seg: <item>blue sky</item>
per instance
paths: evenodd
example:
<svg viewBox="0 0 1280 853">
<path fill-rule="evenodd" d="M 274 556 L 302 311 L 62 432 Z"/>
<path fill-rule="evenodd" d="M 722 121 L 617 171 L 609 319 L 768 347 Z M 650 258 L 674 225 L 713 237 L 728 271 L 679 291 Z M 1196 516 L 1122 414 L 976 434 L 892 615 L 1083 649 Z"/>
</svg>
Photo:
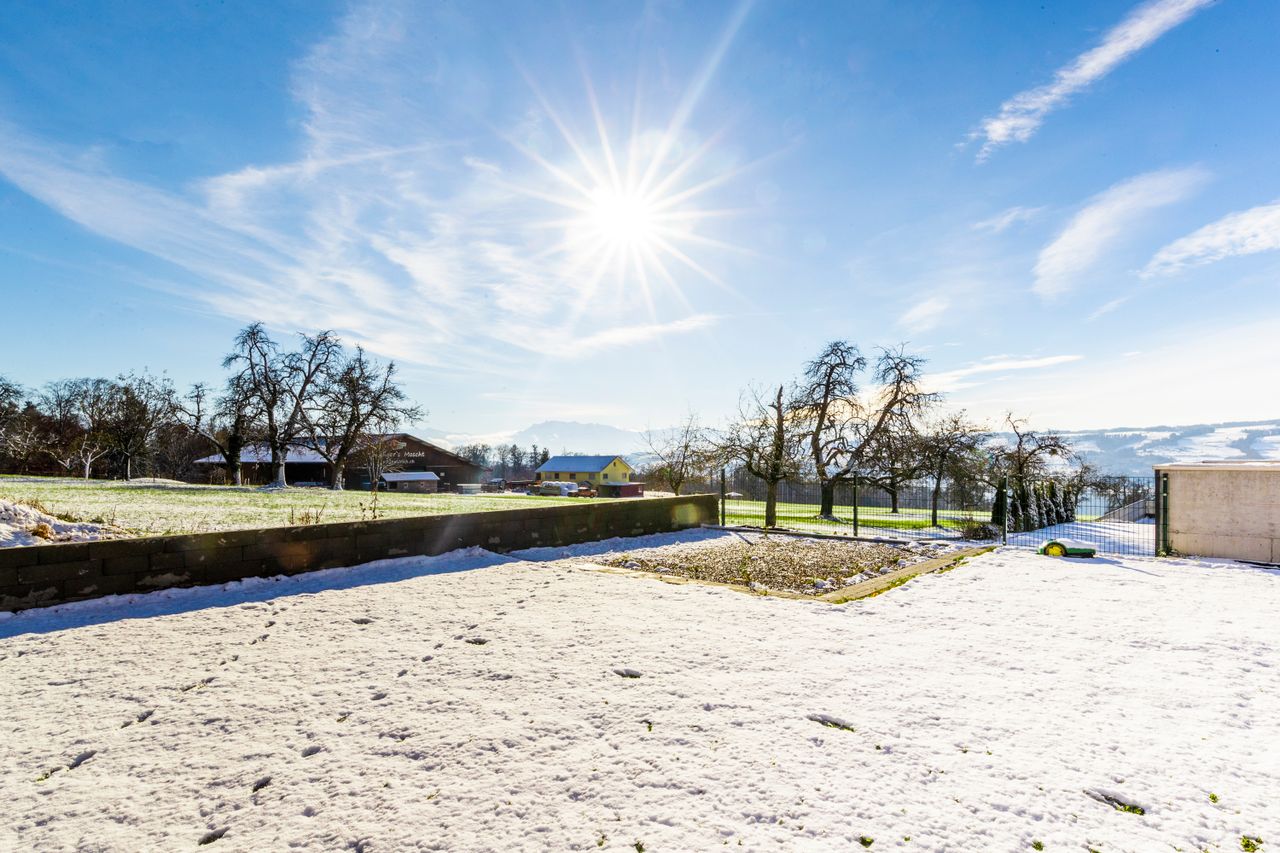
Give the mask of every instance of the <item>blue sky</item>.
<svg viewBox="0 0 1280 853">
<path fill-rule="evenodd" d="M 951 403 L 993 420 L 1009 408 L 1044 426 L 1079 428 L 1273 418 L 1280 351 L 1280 51 L 1280 5 L 1266 0 L 1115 2 L 758 3 L 177 4 L 158 17 L 153 3 L 15 3 L 0 20 L 0 371 L 33 386 L 60 376 L 113 373 L 146 366 L 181 383 L 219 378 L 218 362 L 239 326 L 262 319 L 280 336 L 327 327 L 400 364 L 410 392 L 429 409 L 431 427 L 491 434 L 553 417 L 641 428 L 670 424 L 692 407 L 713 422 L 733 410 L 743 385 L 784 381 L 830 338 L 919 350 Z"/>
</svg>

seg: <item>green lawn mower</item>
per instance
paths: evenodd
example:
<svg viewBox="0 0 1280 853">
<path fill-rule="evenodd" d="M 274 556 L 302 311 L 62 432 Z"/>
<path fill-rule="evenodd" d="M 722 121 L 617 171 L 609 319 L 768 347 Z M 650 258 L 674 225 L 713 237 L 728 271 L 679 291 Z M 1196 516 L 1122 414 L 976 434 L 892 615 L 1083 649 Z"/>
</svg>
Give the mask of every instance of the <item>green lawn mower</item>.
<svg viewBox="0 0 1280 853">
<path fill-rule="evenodd" d="M 1065 538 L 1056 538 L 1046 541 L 1038 550 L 1039 554 L 1056 557 L 1081 557 L 1088 558 L 1095 557 L 1097 553 L 1097 546 L 1090 542 Z"/>
</svg>

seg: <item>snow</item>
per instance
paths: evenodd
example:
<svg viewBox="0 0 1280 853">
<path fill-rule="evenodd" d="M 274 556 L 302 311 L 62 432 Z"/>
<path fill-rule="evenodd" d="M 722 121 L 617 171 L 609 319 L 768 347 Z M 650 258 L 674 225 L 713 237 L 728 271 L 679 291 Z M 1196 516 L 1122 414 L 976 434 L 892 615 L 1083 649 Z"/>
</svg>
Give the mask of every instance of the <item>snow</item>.
<svg viewBox="0 0 1280 853">
<path fill-rule="evenodd" d="M 0 499 L 0 547 L 10 547 L 40 545 L 52 542 L 64 542 L 87 541 L 114 537 L 115 533 L 105 526 L 91 523 L 76 523 L 64 521 L 26 505 Z M 48 527 L 48 536 L 38 535 L 32 531 L 42 524 Z"/>
<path fill-rule="evenodd" d="M 104 599 L 24 612 L 0 622 L 1 849 L 189 849 L 206 840 L 210 849 L 506 850 L 518 849 L 707 850 L 719 848 L 849 850 L 865 835 L 877 850 L 947 851 L 1044 850 L 1233 850 L 1243 834 L 1271 841 L 1280 831 L 1273 793 L 1280 788 L 1280 572 L 1225 562 L 1116 558 L 1064 561 L 1006 548 L 849 606 L 769 598 L 693 584 L 677 585 L 592 570 L 589 557 L 615 546 L 601 544 L 503 557 L 475 549 L 276 579 Z M 731 534 L 695 531 L 645 539 L 651 544 Z M 1141 807 L 1143 815 L 1119 811 L 1115 802 Z"/>
<path fill-rule="evenodd" d="M 1037 548 L 1050 540 L 1074 539 L 1087 542 L 1101 551 L 1153 557 L 1155 546 L 1155 526 L 1151 518 L 1136 522 L 1077 521 L 1053 525 L 1032 531 L 1008 534 L 1008 545 Z"/>
</svg>

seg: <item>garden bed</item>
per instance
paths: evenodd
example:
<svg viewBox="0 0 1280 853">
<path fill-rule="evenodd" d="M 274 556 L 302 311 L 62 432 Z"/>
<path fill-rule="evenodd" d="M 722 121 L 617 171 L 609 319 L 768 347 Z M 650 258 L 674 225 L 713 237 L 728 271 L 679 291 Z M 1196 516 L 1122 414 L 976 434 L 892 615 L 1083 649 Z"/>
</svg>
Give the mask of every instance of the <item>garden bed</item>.
<svg viewBox="0 0 1280 853">
<path fill-rule="evenodd" d="M 606 554 L 592 559 L 597 564 L 677 576 L 693 580 L 746 586 L 759 591 L 779 591 L 817 596 L 880 576 L 889 572 L 936 557 L 955 548 L 951 545 L 940 543 L 914 543 L 892 544 L 852 540 L 818 539 L 775 534 L 741 533 L 705 541 L 686 542 Z"/>
</svg>

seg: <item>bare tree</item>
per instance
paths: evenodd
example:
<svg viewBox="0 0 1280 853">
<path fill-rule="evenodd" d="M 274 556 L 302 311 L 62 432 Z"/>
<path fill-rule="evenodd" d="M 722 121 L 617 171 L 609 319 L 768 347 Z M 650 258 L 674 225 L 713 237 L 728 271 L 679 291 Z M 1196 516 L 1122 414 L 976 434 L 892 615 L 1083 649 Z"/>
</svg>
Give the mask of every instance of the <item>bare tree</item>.
<svg viewBox="0 0 1280 853">
<path fill-rule="evenodd" d="M 76 419 L 79 423 L 80 431 L 70 448 L 86 480 L 90 478 L 95 462 L 110 450 L 109 432 L 115 411 L 116 390 L 114 382 L 104 378 L 82 378 L 68 381 L 66 391 Z"/>
<path fill-rule="evenodd" d="M 15 428 L 21 419 L 23 409 L 22 405 L 24 393 L 22 386 L 0 375 L 0 449 L 5 448 L 11 430 Z"/>
<path fill-rule="evenodd" d="M 865 466 L 872 451 L 885 443 L 885 434 L 919 416 L 938 396 L 922 389 L 923 358 L 907 355 L 901 348 L 880 350 L 872 376 L 876 388 L 869 394 L 863 393 L 858 380 L 869 364 L 856 346 L 844 341 L 832 341 L 806 368 L 798 394 L 798 407 L 806 426 L 808 454 L 821 488 L 820 517 L 834 518 L 835 491 L 838 484 L 848 480 Z"/>
<path fill-rule="evenodd" d="M 647 446 L 658 459 L 655 474 L 677 497 L 685 484 L 703 471 L 706 467 L 712 451 L 711 444 L 706 431 L 701 425 L 696 414 L 691 411 L 675 429 L 659 432 L 647 431 L 644 435 Z"/>
<path fill-rule="evenodd" d="M 243 388 L 260 420 L 258 428 L 269 450 L 273 475 L 273 485 L 286 485 L 285 466 L 290 449 L 306 430 L 304 411 L 311 403 L 331 364 L 340 355 L 341 343 L 330 331 L 323 331 L 313 336 L 301 335 L 301 348 L 295 353 L 284 353 L 270 337 L 261 323 L 252 323 L 237 335 L 233 351 L 224 359 L 223 367 L 239 369 L 233 380 Z"/>
<path fill-rule="evenodd" d="M 1025 481 L 1045 474 L 1055 460 L 1068 465 L 1078 458 L 1069 441 L 1056 432 L 1038 432 L 1031 429 L 1026 418 L 1016 418 L 1010 412 L 1006 417 L 1006 424 L 1014 439 L 997 451 L 998 464 L 1013 481 Z"/>
<path fill-rule="evenodd" d="M 962 410 L 936 419 L 926 427 L 921 437 L 921 447 L 925 464 L 932 479 L 931 504 L 931 524 L 936 528 L 939 524 L 939 502 L 944 481 L 949 478 L 954 482 L 973 479 L 973 464 L 981 454 L 981 448 L 991 434 L 982 427 L 969 419 L 966 412 Z"/>
<path fill-rule="evenodd" d="M 373 423 L 383 428 L 423 417 L 423 411 L 410 403 L 395 379 L 396 366 L 392 361 L 381 367 L 368 358 L 362 347 L 357 346 L 354 355 L 344 359 L 339 353 L 330 358 L 315 392 L 301 411 L 306 425 L 309 445 L 331 465 L 330 487 L 338 491 L 344 488 L 346 464 L 352 453 L 370 440 L 369 427 Z"/>
<path fill-rule="evenodd" d="M 368 474 L 371 491 L 377 491 L 379 481 L 383 474 L 403 470 L 403 461 L 402 452 L 406 446 L 405 442 L 397 437 L 389 434 L 394 431 L 396 424 L 374 420 L 370 425 L 370 432 L 351 456 L 351 463 L 362 465 Z"/>
<path fill-rule="evenodd" d="M 213 397 L 208 386 L 203 383 L 194 384 L 184 400 L 177 403 L 175 412 L 178 420 L 190 433 L 203 439 L 223 458 L 225 467 L 234 485 L 243 485 L 242 465 L 243 450 L 248 441 L 254 417 L 251 407 L 254 399 L 242 381 L 242 377 L 238 375 L 228 380 L 225 390 L 220 396 Z"/>
<path fill-rule="evenodd" d="M 108 445 L 124 461 L 124 479 L 132 479 L 135 459 L 145 454 L 158 429 L 164 424 L 172 420 L 175 405 L 172 385 L 166 377 L 155 377 L 145 372 L 121 375 L 111 386 L 110 411 L 106 433 Z"/>
<path fill-rule="evenodd" d="M 797 476 L 803 463 L 803 429 L 797 417 L 797 404 L 794 398 L 787 398 L 785 385 L 780 385 L 771 397 L 765 398 L 756 390 L 747 392 L 740 403 L 739 417 L 726 429 L 720 450 L 726 457 L 739 461 L 750 474 L 764 481 L 766 485 L 765 527 L 777 527 L 777 492 L 779 483 Z"/>
<path fill-rule="evenodd" d="M 889 495 L 891 514 L 899 514 L 901 490 L 927 470 L 923 440 L 913 419 L 908 417 L 891 418 L 889 425 L 870 446 L 864 457 L 862 479 Z"/>
</svg>

